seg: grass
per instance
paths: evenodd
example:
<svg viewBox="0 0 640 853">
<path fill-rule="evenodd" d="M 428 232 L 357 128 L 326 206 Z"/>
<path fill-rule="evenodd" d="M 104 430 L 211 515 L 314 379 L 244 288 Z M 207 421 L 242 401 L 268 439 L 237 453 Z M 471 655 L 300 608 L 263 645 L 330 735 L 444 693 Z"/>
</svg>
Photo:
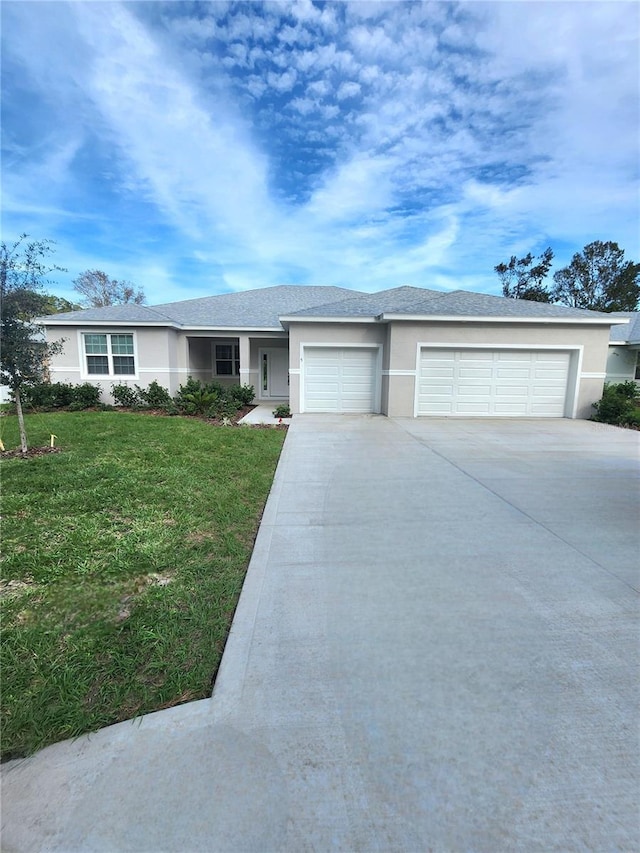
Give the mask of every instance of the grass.
<svg viewBox="0 0 640 853">
<path fill-rule="evenodd" d="M 2 748 L 3 758 L 26 755 L 48 744 L 135 716 L 209 695 L 242 585 L 258 525 L 285 435 L 282 430 L 214 427 L 200 420 L 111 412 L 29 415 L 27 429 L 31 445 L 47 445 L 52 432 L 63 452 L 2 461 Z M 0 417 L 3 442 L 8 450 L 18 444 L 16 417 Z"/>
</svg>

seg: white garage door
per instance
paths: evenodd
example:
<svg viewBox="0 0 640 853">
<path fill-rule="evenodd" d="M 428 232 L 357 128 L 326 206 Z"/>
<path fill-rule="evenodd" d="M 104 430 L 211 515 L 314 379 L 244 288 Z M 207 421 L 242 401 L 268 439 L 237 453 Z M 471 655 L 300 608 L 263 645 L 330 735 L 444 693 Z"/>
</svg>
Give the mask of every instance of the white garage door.
<svg viewBox="0 0 640 853">
<path fill-rule="evenodd" d="M 418 415 L 453 415 L 509 417 L 525 416 L 534 417 L 563 417 L 565 413 L 570 354 L 566 352 L 512 350 L 449 350 L 423 349 L 421 353 L 419 379 Z"/>
<path fill-rule="evenodd" d="M 376 377 L 377 349 L 354 347 L 337 348 L 305 347 L 303 364 L 304 382 L 304 399 L 303 406 L 305 412 L 346 413 L 369 413 L 376 411 Z"/>
</svg>

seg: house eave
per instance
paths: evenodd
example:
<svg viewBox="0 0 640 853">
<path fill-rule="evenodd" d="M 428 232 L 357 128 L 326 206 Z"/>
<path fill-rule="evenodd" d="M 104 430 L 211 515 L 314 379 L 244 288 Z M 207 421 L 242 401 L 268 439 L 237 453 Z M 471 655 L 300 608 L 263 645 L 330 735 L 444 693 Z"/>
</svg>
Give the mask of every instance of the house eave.
<svg viewBox="0 0 640 853">
<path fill-rule="evenodd" d="M 279 333 L 284 334 L 284 329 L 280 326 L 250 326 L 244 327 L 235 325 L 231 326 L 209 325 L 181 324 L 170 321 L 163 322 L 155 321 L 91 320 L 51 320 L 47 318 L 37 320 L 38 324 L 47 327 L 51 326 L 84 328 L 91 327 L 110 328 L 114 327 L 123 328 L 170 328 L 184 332 L 195 331 L 206 331 L 214 333 L 218 332 L 228 334 L 233 333 L 238 334 L 256 332 Z"/>
<path fill-rule="evenodd" d="M 142 321 L 128 320 L 129 321 L 118 320 L 57 320 L 45 318 L 40 318 L 35 322 L 46 327 L 53 326 L 75 327 L 79 328 L 84 327 L 124 327 L 128 328 L 135 327 L 175 328 L 177 329 L 182 328 L 177 324 L 170 321 Z"/>
<path fill-rule="evenodd" d="M 316 323 L 367 323 L 372 324 L 378 322 L 378 318 L 369 316 L 368 317 L 348 316 L 294 316 L 284 316 L 280 317 L 281 322 L 289 324 L 293 322 Z"/>
<path fill-rule="evenodd" d="M 605 325 L 609 326 L 620 325 L 617 319 L 569 317 L 548 317 L 534 316 L 530 317 L 514 316 L 490 316 L 452 315 L 415 315 L 384 313 L 379 315 L 376 319 L 383 322 L 396 321 L 414 322 L 481 323 L 555 324 L 564 325 Z"/>
</svg>

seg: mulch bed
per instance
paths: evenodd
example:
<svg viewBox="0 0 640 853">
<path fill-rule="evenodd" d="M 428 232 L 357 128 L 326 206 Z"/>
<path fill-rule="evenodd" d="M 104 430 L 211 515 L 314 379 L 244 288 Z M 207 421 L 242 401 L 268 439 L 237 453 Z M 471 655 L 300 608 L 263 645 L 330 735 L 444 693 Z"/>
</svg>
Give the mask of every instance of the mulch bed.
<svg viewBox="0 0 640 853">
<path fill-rule="evenodd" d="M 52 453 L 58 453 L 63 451 L 60 447 L 55 447 L 45 446 L 43 447 L 30 447 L 25 454 L 22 453 L 20 448 L 0 452 L 0 456 L 3 458 L 21 458 L 40 457 Z"/>
</svg>

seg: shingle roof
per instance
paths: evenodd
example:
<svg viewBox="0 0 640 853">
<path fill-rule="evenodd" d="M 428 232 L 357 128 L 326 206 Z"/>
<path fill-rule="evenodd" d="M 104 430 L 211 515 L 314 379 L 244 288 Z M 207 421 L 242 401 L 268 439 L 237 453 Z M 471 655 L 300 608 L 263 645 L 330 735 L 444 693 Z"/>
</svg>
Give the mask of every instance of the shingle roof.
<svg viewBox="0 0 640 853">
<path fill-rule="evenodd" d="M 64 312 L 39 318 L 39 322 L 60 321 L 69 321 L 73 323 L 81 323 L 85 321 L 124 322 L 129 322 L 133 324 L 142 323 L 165 323 L 170 322 L 171 318 L 161 313 L 158 308 L 129 303 L 125 304 L 96 308 L 91 308 L 70 312 Z"/>
<path fill-rule="evenodd" d="M 435 299 L 444 296 L 443 292 L 408 286 L 403 286 L 371 294 L 357 294 L 345 299 L 316 305 L 306 309 L 294 311 L 288 316 L 303 317 L 375 317 L 384 312 L 394 312 L 401 306 L 409 306 L 431 298 Z"/>
<path fill-rule="evenodd" d="M 612 325 L 610 339 L 613 342 L 636 344 L 640 343 L 640 312 L 616 312 L 611 314 L 612 317 L 619 318 L 626 317 L 630 321 L 626 324 Z"/>
<path fill-rule="evenodd" d="M 200 326 L 218 328 L 281 328 L 279 317 L 316 304 L 353 296 L 357 291 L 331 286 L 314 286 L 283 285 L 168 303 L 154 306 L 143 306 L 132 304 L 118 305 L 57 314 L 39 320 L 45 322 L 81 324 L 86 321 L 94 322 L 153 323 L 175 324 L 186 327 Z"/>
<path fill-rule="evenodd" d="M 378 318 L 382 315 L 412 316 L 533 318 L 576 318 L 611 319 L 613 315 L 579 309 L 458 290 L 445 292 L 407 286 L 398 287 L 371 294 L 330 286 L 281 285 L 277 286 L 150 306 L 127 304 L 54 315 L 40 319 L 45 325 L 71 323 L 77 326 L 85 322 L 176 325 L 180 327 L 280 329 L 280 317 L 310 318 L 329 317 Z M 635 327 L 635 339 L 640 338 L 640 322 Z"/>
<path fill-rule="evenodd" d="M 460 290 L 444 292 L 412 287 L 400 287 L 373 294 L 365 294 L 329 304 L 315 306 L 293 313 L 292 317 L 377 317 L 381 315 L 430 316 L 541 318 L 549 317 L 562 318 L 610 318 L 606 314 L 581 309 L 489 295 Z"/>
</svg>

